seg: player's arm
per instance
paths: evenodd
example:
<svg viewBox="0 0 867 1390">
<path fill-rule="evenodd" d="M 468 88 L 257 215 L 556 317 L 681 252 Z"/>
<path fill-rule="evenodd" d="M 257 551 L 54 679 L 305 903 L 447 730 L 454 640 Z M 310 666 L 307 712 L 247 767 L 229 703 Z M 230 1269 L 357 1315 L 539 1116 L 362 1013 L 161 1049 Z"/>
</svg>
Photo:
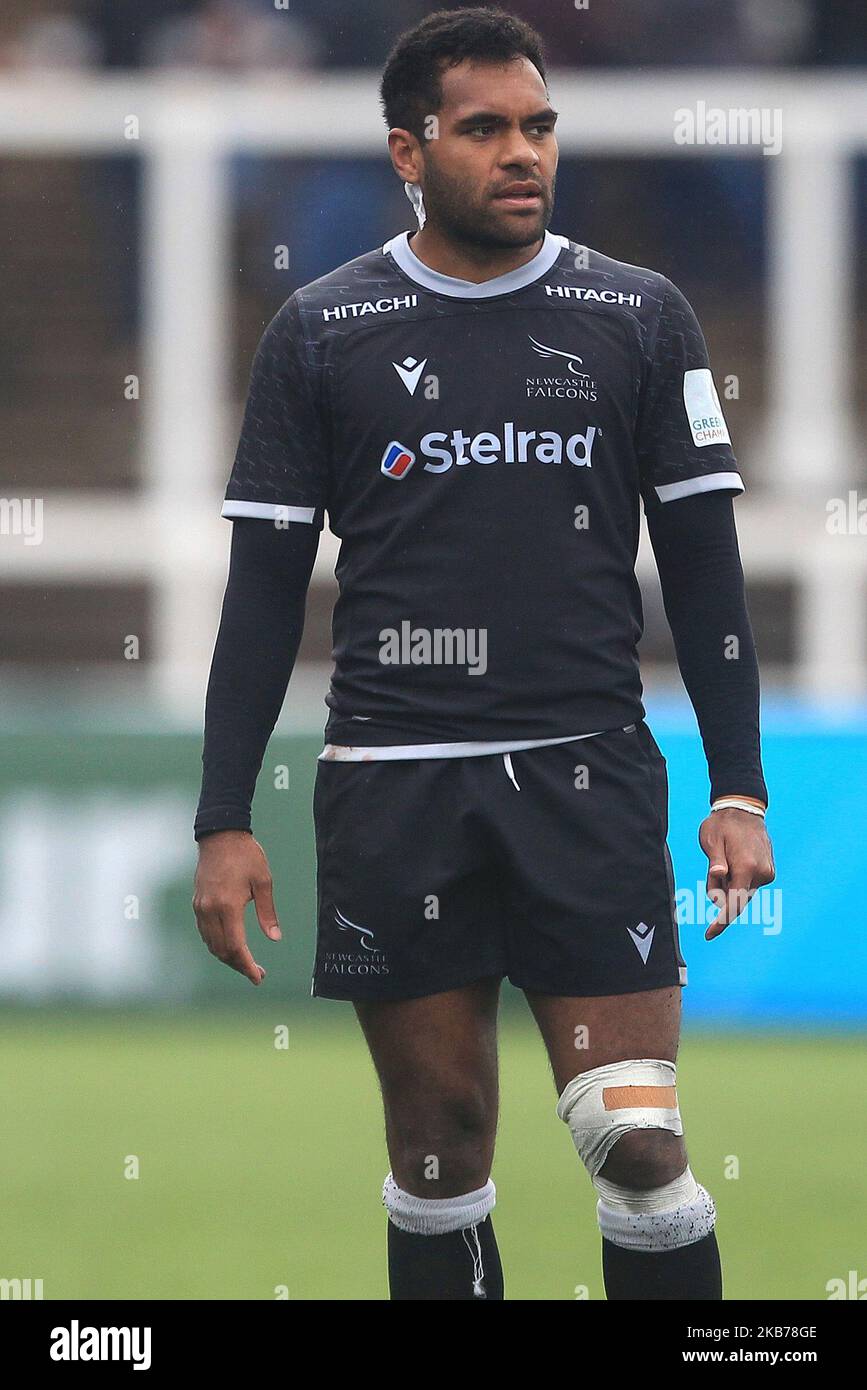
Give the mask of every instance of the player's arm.
<svg viewBox="0 0 867 1390">
<path fill-rule="evenodd" d="M 292 298 L 264 333 L 254 361 L 243 427 L 222 513 L 234 521 L 229 575 L 207 693 L 201 793 L 195 823 L 199 852 L 193 904 L 198 929 L 210 952 L 258 985 L 266 974 L 249 952 L 244 929 L 244 908 L 252 899 L 262 931 L 272 940 L 280 939 L 267 858 L 251 832 L 251 803 L 265 751 L 279 715 L 302 636 L 306 595 L 323 522 L 326 469 L 320 413 L 309 374 L 298 307 Z"/>
<path fill-rule="evenodd" d="M 761 809 L 767 808 L 768 796 L 761 765 L 759 714 L 759 675 L 755 646 L 748 612 L 731 495 L 720 490 L 692 495 L 662 506 L 648 508 L 647 521 L 658 568 L 666 614 L 673 636 L 679 667 L 699 725 L 709 769 L 712 805 L 724 798 L 735 798 Z M 721 807 L 705 818 L 698 836 L 709 859 L 708 892 L 724 905 L 706 934 L 710 940 L 741 912 L 757 888 L 774 880 L 773 854 L 762 817 L 747 810 Z"/>
<path fill-rule="evenodd" d="M 269 868 L 264 852 L 251 833 L 251 802 L 264 754 L 281 709 L 303 631 L 306 595 L 320 533 L 308 525 L 293 525 L 281 530 L 264 520 L 239 519 L 234 522 L 229 576 L 209 681 L 206 704 L 202 788 L 194 827 L 200 854 L 193 903 L 199 931 L 211 953 L 258 984 L 265 973 L 249 954 L 244 931 L 244 908 L 252 899 L 262 931 L 272 940 L 280 939 Z"/>
<path fill-rule="evenodd" d="M 744 489 L 711 373 L 705 340 L 690 304 L 673 284 L 664 280 L 660 311 L 649 335 L 636 427 L 636 449 L 646 514 L 680 669 L 697 717 L 710 771 L 712 807 L 722 798 L 734 798 L 755 809 L 713 809 L 700 828 L 699 839 L 709 859 L 708 892 L 724 905 L 705 936 L 717 937 L 742 910 L 756 889 L 774 878 L 773 856 L 761 813 L 768 802 L 760 755 L 758 666 L 747 608 L 731 498 Z"/>
</svg>

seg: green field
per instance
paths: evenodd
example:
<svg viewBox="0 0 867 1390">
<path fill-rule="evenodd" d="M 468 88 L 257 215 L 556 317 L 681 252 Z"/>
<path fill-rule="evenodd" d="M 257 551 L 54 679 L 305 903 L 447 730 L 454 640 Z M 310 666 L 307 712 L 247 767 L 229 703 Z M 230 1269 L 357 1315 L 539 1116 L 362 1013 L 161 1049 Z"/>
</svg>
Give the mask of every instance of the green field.
<svg viewBox="0 0 867 1390">
<path fill-rule="evenodd" d="M 0 1278 L 43 1278 L 45 1298 L 271 1299 L 282 1284 L 292 1299 L 380 1299 L 385 1297 L 384 1218 L 378 1196 L 386 1168 L 376 1083 L 350 1011 L 318 1002 L 283 1010 L 252 990 L 249 1012 L 240 1014 L 65 1016 L 32 1013 L 0 1015 L 3 1204 Z M 867 1271 L 862 1038 L 698 1035 L 685 1037 L 680 1061 L 680 1092 L 693 1170 L 716 1197 L 729 1298 L 824 1299 L 827 1280 Z M 554 1109 L 555 1097 L 539 1042 L 519 1011 L 505 1015 L 501 1045 L 503 1108 L 495 1175 L 499 1194 L 496 1222 L 510 1298 L 569 1300 L 583 1284 L 595 1300 L 602 1297 L 593 1192 Z M 288 1026 L 289 1049 L 274 1048 L 274 1028 Z M 138 1159 L 138 1179 L 123 1176 L 129 1155 Z M 724 1176 L 735 1158 L 740 1166 L 737 1179 Z"/>
</svg>

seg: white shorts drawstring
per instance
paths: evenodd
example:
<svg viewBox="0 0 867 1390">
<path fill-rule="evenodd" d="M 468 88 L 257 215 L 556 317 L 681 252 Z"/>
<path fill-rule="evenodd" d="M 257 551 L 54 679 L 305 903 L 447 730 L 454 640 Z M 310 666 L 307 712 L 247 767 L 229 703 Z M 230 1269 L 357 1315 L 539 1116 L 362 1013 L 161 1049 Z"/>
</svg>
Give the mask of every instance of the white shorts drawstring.
<svg viewBox="0 0 867 1390">
<path fill-rule="evenodd" d="M 503 755 L 503 761 L 506 772 L 509 778 L 517 791 L 521 790 L 515 776 L 510 752 Z"/>
<path fill-rule="evenodd" d="M 504 768 L 515 789 L 520 792 L 521 789 L 515 774 L 510 751 L 502 754 Z M 550 742 L 560 744 L 582 741 L 589 738 L 599 737 L 598 733 L 582 735 L 571 738 L 562 738 Z M 629 734 L 636 732 L 636 723 L 623 727 L 622 732 Z"/>
</svg>

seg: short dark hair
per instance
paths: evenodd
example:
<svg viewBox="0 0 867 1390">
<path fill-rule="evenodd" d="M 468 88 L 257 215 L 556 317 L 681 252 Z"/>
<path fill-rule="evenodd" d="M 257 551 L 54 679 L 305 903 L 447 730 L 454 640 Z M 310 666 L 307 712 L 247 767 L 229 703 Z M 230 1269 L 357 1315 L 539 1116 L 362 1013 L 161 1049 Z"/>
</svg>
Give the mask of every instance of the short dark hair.
<svg viewBox="0 0 867 1390">
<path fill-rule="evenodd" d="M 529 58 L 546 82 L 546 69 L 541 37 L 530 25 L 501 9 L 480 6 L 461 10 L 439 10 L 400 37 L 386 62 L 381 84 L 381 101 L 388 128 L 409 129 L 418 139 L 423 139 L 425 119 L 443 106 L 442 71 L 466 60 L 505 62 L 521 57 Z"/>
</svg>

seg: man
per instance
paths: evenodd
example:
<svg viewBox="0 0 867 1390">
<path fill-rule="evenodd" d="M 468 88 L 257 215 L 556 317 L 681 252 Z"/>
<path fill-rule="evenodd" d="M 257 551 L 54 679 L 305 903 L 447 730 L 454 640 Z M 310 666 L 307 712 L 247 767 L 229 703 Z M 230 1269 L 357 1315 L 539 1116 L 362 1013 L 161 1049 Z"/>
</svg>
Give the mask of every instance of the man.
<svg viewBox="0 0 867 1390">
<path fill-rule="evenodd" d="M 496 1009 L 503 976 L 525 991 L 550 1056 L 562 1116 L 597 1190 L 605 1285 L 609 1299 L 719 1299 L 722 1295 L 712 1200 L 689 1171 L 675 1087 L 683 964 L 674 920 L 665 763 L 644 720 L 636 649 L 642 618 L 634 567 L 643 499 L 682 672 L 697 714 L 710 769 L 712 808 L 699 833 L 723 907 L 706 936 L 717 937 L 757 887 L 773 879 L 758 735 L 758 678 L 730 499 L 742 489 L 697 322 L 682 294 L 660 274 L 618 262 L 549 232 L 558 155 L 543 56 L 535 32 L 498 9 L 436 13 L 398 42 L 381 83 L 392 161 L 424 225 L 295 293 L 265 332 L 255 361 L 245 420 L 223 514 L 234 519 L 230 574 L 208 695 L 195 906 L 200 933 L 213 953 L 258 985 L 264 975 L 245 943 L 243 909 L 252 898 L 265 936 L 279 938 L 266 859 L 250 832 L 251 794 L 300 641 L 305 595 L 325 510 L 340 541 L 330 712 L 314 797 L 319 873 L 319 928 L 314 994 L 353 1001 L 381 1081 L 391 1170 L 384 1186 L 392 1299 L 502 1299 L 503 1281 L 491 1217 L 496 1192 L 490 1178 L 497 1114 Z"/>
</svg>

